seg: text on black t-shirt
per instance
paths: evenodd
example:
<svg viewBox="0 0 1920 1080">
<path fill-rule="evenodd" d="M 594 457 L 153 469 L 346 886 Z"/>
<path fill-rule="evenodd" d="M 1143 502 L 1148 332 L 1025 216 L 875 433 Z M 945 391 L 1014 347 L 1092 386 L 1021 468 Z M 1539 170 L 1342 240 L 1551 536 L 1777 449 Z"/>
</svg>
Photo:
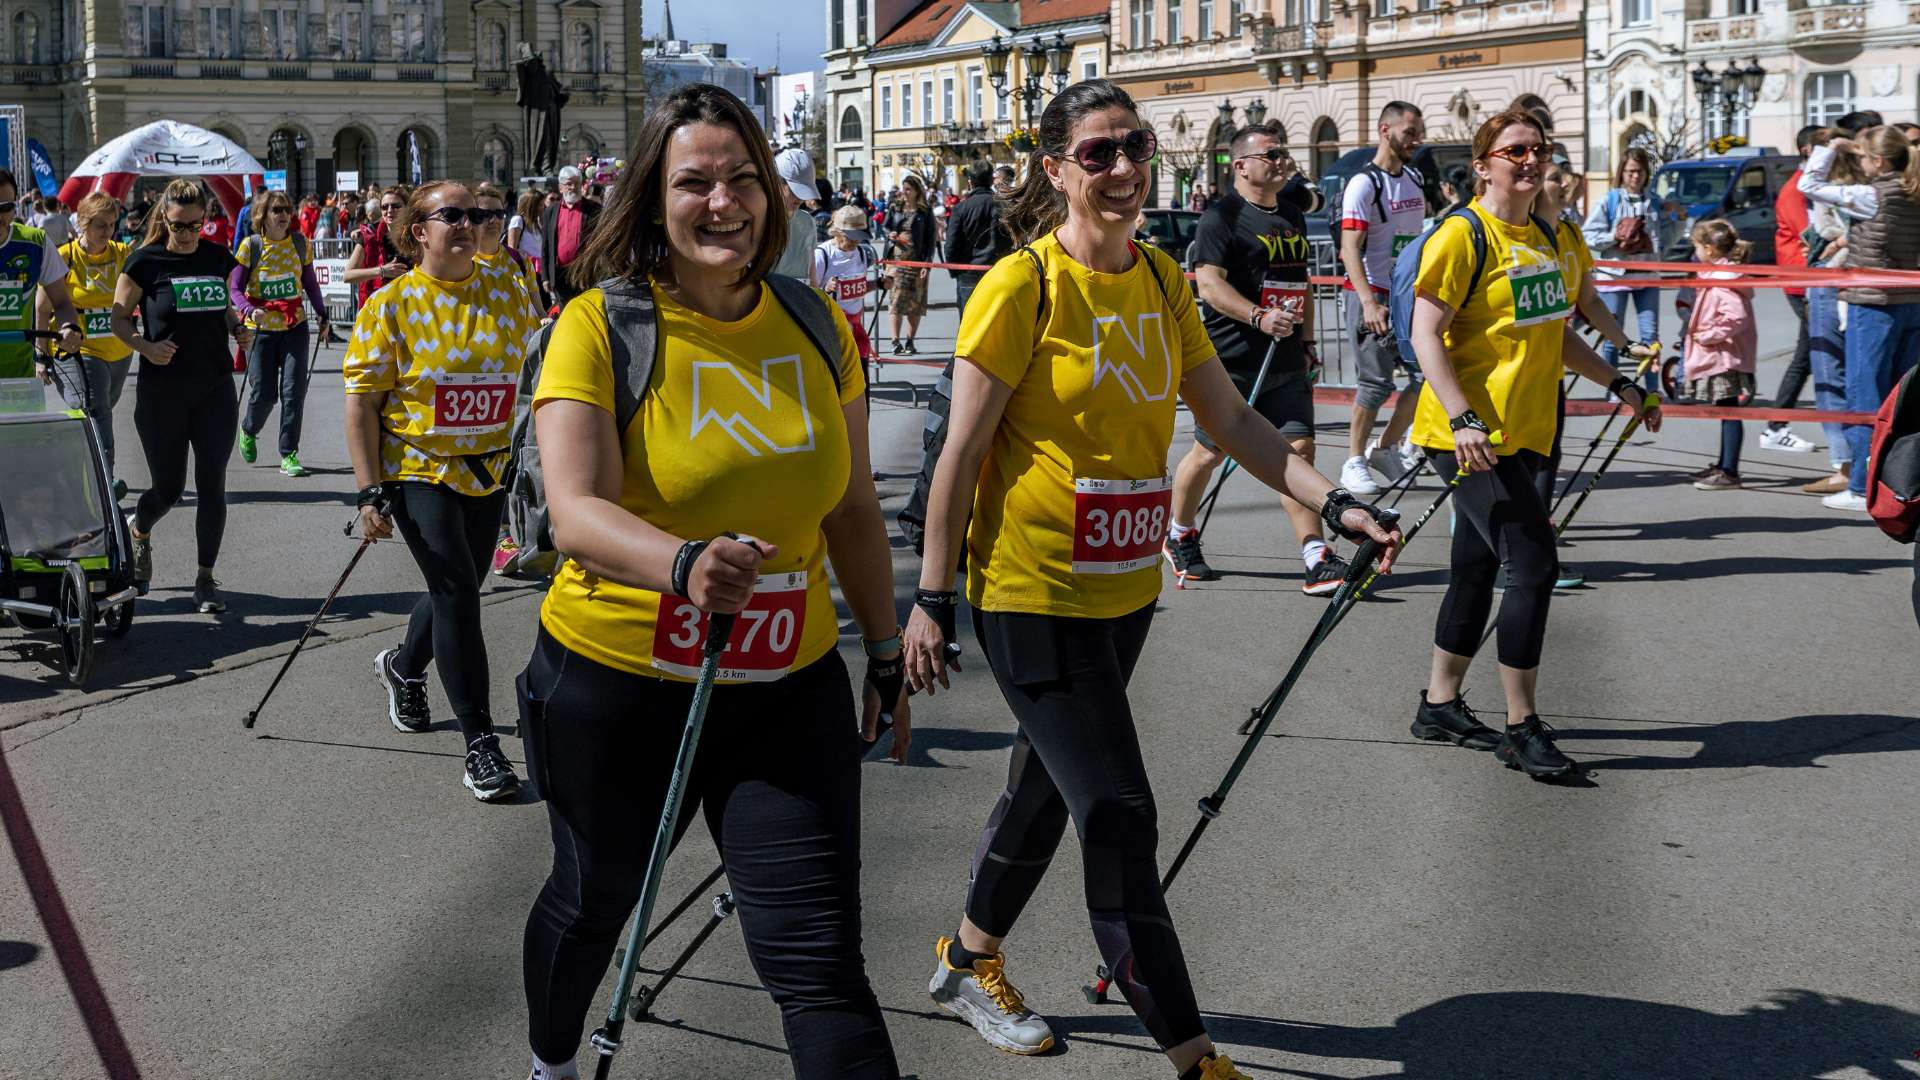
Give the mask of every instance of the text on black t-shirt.
<svg viewBox="0 0 1920 1080">
<path fill-rule="evenodd" d="M 1233 290 L 1255 305 L 1280 306 L 1282 300 L 1298 296 L 1301 306 L 1310 303 L 1310 250 L 1304 217 L 1296 207 L 1283 200 L 1271 209 L 1254 205 L 1233 189 L 1214 196 L 1197 225 L 1193 247 L 1193 264 L 1219 266 Z M 1225 367 L 1250 376 L 1258 372 L 1269 343 L 1278 340 L 1273 367 L 1275 375 L 1305 370 L 1304 335 L 1298 331 L 1288 337 L 1276 339 L 1202 302 L 1203 322 Z"/>
</svg>

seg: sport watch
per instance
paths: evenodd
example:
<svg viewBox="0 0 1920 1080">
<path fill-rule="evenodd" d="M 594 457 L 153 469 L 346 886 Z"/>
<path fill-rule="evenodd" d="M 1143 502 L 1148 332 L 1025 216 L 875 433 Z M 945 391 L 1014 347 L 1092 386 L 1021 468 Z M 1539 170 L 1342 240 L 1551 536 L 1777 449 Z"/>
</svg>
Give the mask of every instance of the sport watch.
<svg viewBox="0 0 1920 1080">
<path fill-rule="evenodd" d="M 1490 434 L 1491 430 L 1485 422 L 1479 418 L 1471 408 L 1450 419 L 1449 426 L 1451 431 L 1456 432 L 1470 428 L 1484 434 Z"/>
</svg>

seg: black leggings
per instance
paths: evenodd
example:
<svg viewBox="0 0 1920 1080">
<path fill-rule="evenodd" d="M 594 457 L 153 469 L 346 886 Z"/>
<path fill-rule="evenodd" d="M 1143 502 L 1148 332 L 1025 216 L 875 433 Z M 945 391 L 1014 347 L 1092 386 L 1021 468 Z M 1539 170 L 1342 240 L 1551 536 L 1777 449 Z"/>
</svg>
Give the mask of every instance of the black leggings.
<svg viewBox="0 0 1920 1080">
<path fill-rule="evenodd" d="M 1535 452 L 1525 450 L 1499 458 L 1495 471 L 1474 473 L 1462 480 L 1452 496 L 1456 520 L 1452 543 L 1450 584 L 1440 607 L 1434 641 L 1437 647 L 1454 655 L 1471 656 L 1476 652 L 1492 608 L 1495 580 L 1503 561 L 1507 568 L 1507 582 L 1498 617 L 1497 651 L 1500 664 L 1524 671 L 1538 667 L 1550 602 L 1559 567 L 1548 509 L 1536 486 L 1539 472 L 1547 468 L 1547 459 Z M 1441 476 L 1455 476 L 1459 464 L 1454 452 L 1434 452 L 1434 465 Z"/>
<path fill-rule="evenodd" d="M 226 520 L 226 468 L 235 443 L 238 408 L 236 390 L 230 377 L 196 380 L 148 375 L 143 369 L 137 392 L 134 417 L 152 482 L 137 502 L 133 528 L 145 535 L 179 502 L 186 489 L 189 450 L 193 458 L 198 566 L 212 569 L 220 552 Z"/>
<path fill-rule="evenodd" d="M 1151 627 L 1153 604 L 1113 620 L 975 611 L 975 626 L 989 664 L 1018 724 L 1006 788 L 994 807 L 978 844 L 965 911 L 969 920 L 994 938 L 1006 936 L 1042 879 L 1071 816 L 1082 847 L 1086 898 L 1096 941 L 1108 970 L 1151 1036 L 1165 1049 L 1205 1033 L 1179 941 L 1166 906 L 1157 867 L 1157 814 L 1125 689 Z"/>
<path fill-rule="evenodd" d="M 802 1080 L 893 1080 L 900 1075 L 882 1015 L 866 975 L 861 947 L 859 737 L 848 671 L 836 652 L 776 682 L 715 687 L 678 827 L 683 832 L 700 806 L 725 867 L 750 959 L 780 1009 L 795 1075 Z M 531 1050 L 553 1065 L 576 1056 L 587 1016 L 627 919 L 638 901 L 693 687 L 613 669 L 569 651 L 541 627 L 530 664 L 517 681 L 530 776 L 546 801 L 554 846 L 554 866 L 528 917 L 523 948 Z"/>
<path fill-rule="evenodd" d="M 497 541 L 505 498 L 505 488 L 483 496 L 466 496 L 435 482 L 403 482 L 392 486 L 397 491 L 390 512 L 424 577 L 428 591 L 414 606 L 395 666 L 404 678 L 419 678 L 436 659 L 442 684 L 467 743 L 491 733 L 488 660 L 480 619 L 480 593 Z"/>
</svg>

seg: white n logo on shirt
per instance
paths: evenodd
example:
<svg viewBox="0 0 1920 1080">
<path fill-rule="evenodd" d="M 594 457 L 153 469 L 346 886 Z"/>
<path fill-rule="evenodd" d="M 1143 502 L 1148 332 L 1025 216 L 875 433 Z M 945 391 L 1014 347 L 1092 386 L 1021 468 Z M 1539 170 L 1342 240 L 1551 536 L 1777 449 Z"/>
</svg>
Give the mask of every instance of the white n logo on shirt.
<svg viewBox="0 0 1920 1080">
<path fill-rule="evenodd" d="M 778 454 L 811 452 L 815 447 L 815 439 L 807 406 L 805 382 L 799 355 L 792 355 L 762 361 L 758 387 L 733 364 L 725 361 L 696 361 L 693 365 L 693 414 L 689 435 L 690 443 L 710 424 L 718 425 L 752 456 L 761 456 L 763 447 Z M 770 430 L 786 406 L 773 402 L 775 370 L 791 370 L 794 406 L 798 409 L 805 436 L 804 442 L 798 445 L 783 445 L 735 408 L 723 416 L 720 408 L 703 402 L 722 400 L 730 396 L 730 386 L 724 381 L 719 382 L 711 391 L 707 390 L 708 372 L 722 373 L 740 387 L 759 408 L 761 424 Z"/>
<path fill-rule="evenodd" d="M 1134 404 L 1164 400 L 1173 389 L 1174 366 L 1166 340 L 1162 312 L 1139 314 L 1131 331 L 1122 315 L 1099 315 L 1093 319 L 1093 373 L 1092 388 L 1096 389 L 1106 377 L 1112 376 Z M 1133 362 L 1138 362 L 1141 370 L 1151 371 L 1157 366 L 1164 370 L 1159 391 L 1149 391 Z M 1161 356 L 1158 362 L 1149 359 L 1147 350 L 1149 322 Z M 1102 331 L 1110 324 L 1119 327 L 1119 335 L 1113 338 Z M 1122 343 L 1126 343 L 1124 348 L 1108 348 Z"/>
</svg>

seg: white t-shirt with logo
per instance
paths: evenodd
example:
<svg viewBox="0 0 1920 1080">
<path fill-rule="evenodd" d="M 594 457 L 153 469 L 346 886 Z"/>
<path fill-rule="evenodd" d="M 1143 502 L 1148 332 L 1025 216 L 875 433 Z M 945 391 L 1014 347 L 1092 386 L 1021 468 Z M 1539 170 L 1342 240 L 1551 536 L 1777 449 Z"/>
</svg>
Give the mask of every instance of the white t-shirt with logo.
<svg viewBox="0 0 1920 1080">
<path fill-rule="evenodd" d="M 856 315 L 865 312 L 868 287 L 868 271 L 875 261 L 871 249 L 865 245 L 857 245 L 851 251 L 843 251 L 833 240 L 815 246 L 811 269 L 811 283 L 835 299 L 844 312 Z"/>
<path fill-rule="evenodd" d="M 1388 173 L 1370 164 L 1347 183 L 1342 194 L 1341 229 L 1364 232 L 1363 263 L 1369 283 L 1376 293 L 1389 290 L 1394 259 L 1404 246 L 1420 235 L 1425 220 L 1427 205 L 1419 171 L 1404 166 L 1398 174 Z M 1378 178 L 1385 178 L 1384 190 L 1379 189 Z"/>
</svg>

